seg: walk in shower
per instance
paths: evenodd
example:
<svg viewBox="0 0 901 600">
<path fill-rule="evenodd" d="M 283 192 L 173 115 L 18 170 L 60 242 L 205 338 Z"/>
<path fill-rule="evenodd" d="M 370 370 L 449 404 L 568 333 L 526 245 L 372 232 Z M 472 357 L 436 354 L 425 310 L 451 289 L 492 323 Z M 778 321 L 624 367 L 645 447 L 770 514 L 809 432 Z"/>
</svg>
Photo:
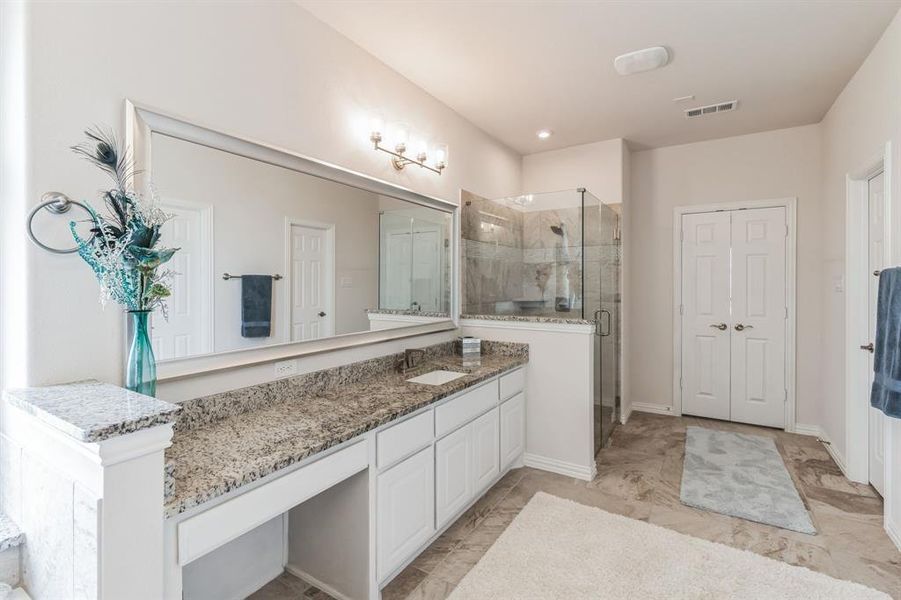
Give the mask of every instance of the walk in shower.
<svg viewBox="0 0 901 600">
<path fill-rule="evenodd" d="M 461 223 L 462 243 L 462 313 L 473 316 L 509 315 L 529 318 L 552 317 L 576 322 L 589 320 L 595 324 L 594 353 L 594 439 L 596 451 L 605 444 L 618 417 L 619 397 L 621 235 L 619 198 L 615 203 L 606 203 L 582 188 L 558 192 L 527 194 L 492 200 L 464 192 Z"/>
</svg>

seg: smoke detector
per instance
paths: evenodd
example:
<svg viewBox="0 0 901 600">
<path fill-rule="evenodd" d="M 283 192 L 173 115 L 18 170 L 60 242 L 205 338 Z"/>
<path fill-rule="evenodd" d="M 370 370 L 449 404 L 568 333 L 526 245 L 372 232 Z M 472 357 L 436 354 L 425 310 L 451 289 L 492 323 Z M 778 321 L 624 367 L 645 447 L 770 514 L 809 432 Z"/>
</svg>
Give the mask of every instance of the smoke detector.
<svg viewBox="0 0 901 600">
<path fill-rule="evenodd" d="M 621 75 L 629 75 L 652 70 L 663 67 L 668 63 L 670 58 L 668 50 L 664 47 L 658 46 L 632 52 L 621 55 L 616 57 L 613 62 L 615 70 Z"/>
<path fill-rule="evenodd" d="M 723 112 L 729 112 L 737 109 L 738 101 L 736 100 L 732 100 L 715 104 L 688 109 L 683 110 L 687 118 L 695 118 Z"/>
</svg>

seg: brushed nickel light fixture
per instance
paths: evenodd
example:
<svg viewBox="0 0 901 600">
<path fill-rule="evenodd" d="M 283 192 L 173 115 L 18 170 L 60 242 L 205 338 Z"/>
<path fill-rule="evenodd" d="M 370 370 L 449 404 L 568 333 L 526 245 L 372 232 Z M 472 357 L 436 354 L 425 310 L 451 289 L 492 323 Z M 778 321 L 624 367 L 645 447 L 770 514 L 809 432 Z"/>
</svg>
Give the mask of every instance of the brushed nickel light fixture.
<svg viewBox="0 0 901 600">
<path fill-rule="evenodd" d="M 369 139 L 375 150 L 385 152 L 391 156 L 391 162 L 396 170 L 402 170 L 409 164 L 416 165 L 440 175 L 447 166 L 448 162 L 448 146 L 444 144 L 434 144 L 431 152 L 433 160 L 432 164 L 427 164 L 429 157 L 428 145 L 423 139 L 415 139 L 410 142 L 410 126 L 403 122 L 394 122 L 388 129 L 386 135 L 383 123 L 377 116 L 371 120 Z M 389 147 L 393 143 L 394 150 L 382 145 L 383 139 Z M 409 145 L 412 149 L 412 156 L 406 156 Z"/>
</svg>

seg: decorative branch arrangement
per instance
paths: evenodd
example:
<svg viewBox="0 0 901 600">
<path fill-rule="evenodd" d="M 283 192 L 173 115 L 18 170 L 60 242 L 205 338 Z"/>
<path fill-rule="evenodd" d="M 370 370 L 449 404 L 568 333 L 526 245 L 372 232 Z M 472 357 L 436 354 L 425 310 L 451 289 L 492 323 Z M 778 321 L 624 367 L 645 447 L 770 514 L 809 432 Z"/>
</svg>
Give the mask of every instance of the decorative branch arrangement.
<svg viewBox="0 0 901 600">
<path fill-rule="evenodd" d="M 78 254 L 93 270 L 100 285 L 102 305 L 112 300 L 130 311 L 152 311 L 158 308 L 167 317 L 165 299 L 172 294 L 168 284 L 173 272 L 159 267 L 171 259 L 179 248 L 157 248 L 162 225 L 171 217 L 159 208 L 156 196 L 148 200 L 136 193 L 131 185 L 135 172 L 127 150 L 119 143 L 114 134 L 96 128 L 85 132 L 88 140 L 72 148 L 74 152 L 102 170 L 112 179 L 115 187 L 103 193 L 103 199 L 109 214 L 101 214 L 88 204 L 91 214 L 91 237 L 86 239 L 78 235 L 75 221 L 69 225 L 78 247 Z"/>
</svg>

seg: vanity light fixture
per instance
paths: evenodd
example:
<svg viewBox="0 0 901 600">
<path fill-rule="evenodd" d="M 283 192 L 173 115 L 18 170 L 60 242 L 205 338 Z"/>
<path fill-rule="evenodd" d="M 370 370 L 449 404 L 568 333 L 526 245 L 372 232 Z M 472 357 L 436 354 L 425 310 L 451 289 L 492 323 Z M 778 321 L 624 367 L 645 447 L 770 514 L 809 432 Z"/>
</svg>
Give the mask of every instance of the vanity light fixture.
<svg viewBox="0 0 901 600">
<path fill-rule="evenodd" d="M 434 159 L 432 164 L 427 164 L 430 155 L 427 142 L 422 139 L 416 139 L 410 140 L 410 128 L 406 123 L 398 122 L 391 124 L 388 129 L 387 140 L 383 136 L 384 125 L 380 118 L 374 117 L 370 123 L 369 139 L 375 150 L 384 152 L 390 155 L 392 164 L 396 170 L 403 170 L 406 165 L 413 164 L 440 175 L 447 165 L 448 161 L 448 146 L 444 144 L 435 144 L 431 153 Z M 406 155 L 409 146 L 413 153 L 412 157 Z M 393 143 L 393 149 L 382 145 L 383 140 L 390 147 Z"/>
</svg>

